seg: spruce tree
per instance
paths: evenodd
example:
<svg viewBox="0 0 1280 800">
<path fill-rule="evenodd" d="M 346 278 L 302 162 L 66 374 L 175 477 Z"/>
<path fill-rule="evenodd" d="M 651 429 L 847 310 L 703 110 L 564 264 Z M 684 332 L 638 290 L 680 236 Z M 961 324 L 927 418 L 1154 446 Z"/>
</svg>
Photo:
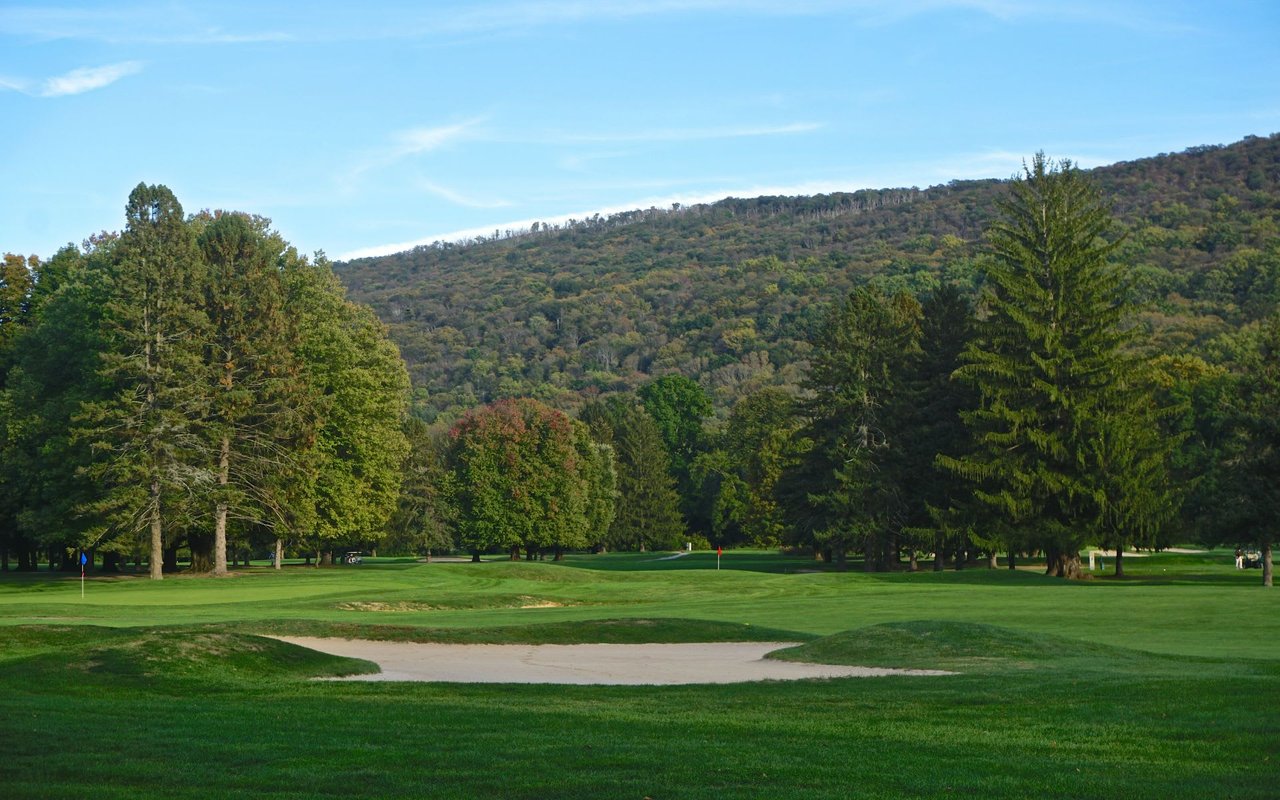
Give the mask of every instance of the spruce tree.
<svg viewBox="0 0 1280 800">
<path fill-rule="evenodd" d="M 643 551 L 676 546 L 686 528 L 679 512 L 679 496 L 670 473 L 668 455 L 657 425 L 641 406 L 636 405 L 625 411 L 616 404 L 614 410 L 622 413 L 614 419 L 614 444 L 616 455 L 618 498 L 617 510 L 610 529 L 609 541 L 615 547 Z"/>
<path fill-rule="evenodd" d="M 830 551 L 838 567 L 844 567 L 846 551 L 859 548 L 864 552 L 866 570 L 886 569 L 904 518 L 895 474 L 888 467 L 897 451 L 905 446 L 909 433 L 900 427 L 903 369 L 918 347 L 921 307 L 913 297 L 903 294 L 888 296 L 873 288 L 859 288 L 829 313 L 815 342 L 811 370 L 803 387 L 811 394 L 803 409 L 808 422 L 802 435 L 812 443 L 779 489 L 788 507 L 788 516 L 821 550 Z"/>
<path fill-rule="evenodd" d="M 976 483 L 975 497 L 993 514 L 986 527 L 1010 531 L 1017 537 L 1008 546 L 1046 551 L 1049 574 L 1071 578 L 1080 574 L 1079 548 L 1097 533 L 1098 497 L 1106 493 L 1091 444 L 1107 427 L 1107 416 L 1114 408 L 1126 362 L 1121 353 L 1127 337 L 1121 324 L 1127 309 L 1118 272 L 1108 261 L 1116 241 L 1108 241 L 1113 222 L 1098 193 L 1068 160 L 1054 166 L 1042 153 L 1036 155 L 999 207 L 1000 215 L 987 234 L 993 258 L 985 264 L 984 320 L 956 375 L 978 390 L 978 405 L 964 416 L 976 439 L 973 454 L 941 459 L 941 463 Z"/>
</svg>

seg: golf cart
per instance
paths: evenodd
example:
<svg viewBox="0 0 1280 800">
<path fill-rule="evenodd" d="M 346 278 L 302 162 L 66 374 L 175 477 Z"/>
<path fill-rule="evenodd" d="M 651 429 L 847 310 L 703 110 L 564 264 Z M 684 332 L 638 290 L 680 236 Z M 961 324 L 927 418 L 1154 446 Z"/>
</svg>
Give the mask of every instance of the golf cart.
<svg viewBox="0 0 1280 800">
<path fill-rule="evenodd" d="M 348 551 L 341 557 L 341 563 L 352 565 L 361 564 L 363 560 L 362 557 L 362 551 Z"/>
<path fill-rule="evenodd" d="M 1246 551 L 1243 555 L 1243 568 L 1248 569 L 1258 568 L 1261 569 L 1263 565 L 1261 553 L 1257 551 Z"/>
</svg>

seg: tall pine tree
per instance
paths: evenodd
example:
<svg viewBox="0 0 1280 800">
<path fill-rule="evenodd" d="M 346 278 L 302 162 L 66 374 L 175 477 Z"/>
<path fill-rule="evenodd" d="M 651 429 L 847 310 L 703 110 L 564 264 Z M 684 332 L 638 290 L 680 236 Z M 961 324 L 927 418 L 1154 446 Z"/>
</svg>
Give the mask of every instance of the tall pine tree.
<svg viewBox="0 0 1280 800">
<path fill-rule="evenodd" d="M 1121 324 L 1127 309 L 1118 272 L 1108 261 L 1116 243 L 1108 240 L 1113 222 L 1098 193 L 1068 160 L 1056 165 L 1038 153 L 999 207 L 1000 215 L 987 234 L 994 258 L 985 263 L 984 320 L 956 375 L 978 390 L 978 405 L 964 416 L 976 440 L 973 454 L 940 459 L 942 464 L 976 483 L 975 495 L 993 514 L 987 527 L 1006 529 L 1015 537 L 1008 546 L 1045 550 L 1050 574 L 1072 578 L 1080 573 L 1079 548 L 1097 533 L 1097 498 L 1106 491 L 1093 450 L 1093 441 L 1106 427 L 1126 364 L 1121 351 L 1127 337 Z"/>
<path fill-rule="evenodd" d="M 295 454 L 310 434 L 309 402 L 297 353 L 301 339 L 293 316 L 286 314 L 279 258 L 284 244 L 266 231 L 266 221 L 235 213 L 223 213 L 203 221 L 197 244 L 208 273 L 204 286 L 204 310 L 209 322 L 205 347 L 205 384 L 208 395 L 204 424 L 208 445 L 216 459 L 212 572 L 216 575 L 226 574 L 228 516 L 248 522 L 273 528 L 279 521 L 277 494 L 271 490 L 280 476 L 298 473 Z M 192 540 L 193 561 L 198 549 Z"/>
<path fill-rule="evenodd" d="M 202 415 L 203 392 L 201 343 L 207 340 L 208 321 L 199 296 L 204 277 L 191 229 L 185 222 L 181 205 L 167 187 L 140 185 L 131 192 L 126 209 L 126 229 L 114 246 L 103 320 L 105 346 L 99 375 L 112 387 L 110 399 L 84 405 L 81 433 L 89 438 L 100 457 L 89 470 L 109 491 L 97 510 L 107 513 L 118 528 L 136 527 L 149 531 L 150 575 L 154 580 L 162 577 L 165 525 L 190 508 L 191 496 L 212 483 L 205 447 L 197 423 Z"/>
</svg>

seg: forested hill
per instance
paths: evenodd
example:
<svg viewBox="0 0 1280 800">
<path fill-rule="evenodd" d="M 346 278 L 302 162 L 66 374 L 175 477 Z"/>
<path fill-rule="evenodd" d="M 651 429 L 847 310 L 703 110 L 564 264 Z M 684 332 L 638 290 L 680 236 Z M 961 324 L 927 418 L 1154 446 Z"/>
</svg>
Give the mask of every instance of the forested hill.
<svg viewBox="0 0 1280 800">
<path fill-rule="evenodd" d="M 586 394 L 634 388 L 655 375 L 678 372 L 701 381 L 721 409 L 760 385 L 796 383 L 806 367 L 810 332 L 828 304 L 862 282 L 923 292 L 943 281 L 974 289 L 974 264 L 982 255 L 982 234 L 1004 189 L 1004 181 L 959 181 L 926 189 L 905 188 L 801 197 L 730 199 L 708 205 L 644 210 L 509 233 L 464 244 L 440 244 L 336 265 L 353 298 L 372 305 L 389 327 L 412 371 L 416 411 L 428 420 L 502 397 L 533 396 L 569 408 Z M 1102 167 L 1090 172 L 1128 234 L 1118 256 L 1129 272 L 1154 347 L 1171 350 L 1203 349 L 1217 336 L 1268 313 L 1280 298 L 1280 134 Z"/>
</svg>

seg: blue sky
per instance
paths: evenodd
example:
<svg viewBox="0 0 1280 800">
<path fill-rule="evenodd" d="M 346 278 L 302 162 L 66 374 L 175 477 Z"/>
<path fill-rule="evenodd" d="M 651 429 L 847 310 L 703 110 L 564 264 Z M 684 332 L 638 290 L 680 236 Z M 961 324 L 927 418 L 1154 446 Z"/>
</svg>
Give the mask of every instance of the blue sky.
<svg viewBox="0 0 1280 800">
<path fill-rule="evenodd" d="M 1280 131 L 1280 3 L 972 0 L 743 0 L 586 0 L 435 2 L 226 2 L 14 3 L 0 3 L 0 176 L 0 251 L 49 256 L 61 245 L 121 227 L 126 195 L 139 181 L 168 184 L 189 211 L 222 207 L 261 214 L 305 253 L 323 248 L 332 258 L 399 250 L 420 243 L 602 212 L 764 194 L 804 194 L 1010 175 L 1036 149 L 1092 166 Z"/>
</svg>

